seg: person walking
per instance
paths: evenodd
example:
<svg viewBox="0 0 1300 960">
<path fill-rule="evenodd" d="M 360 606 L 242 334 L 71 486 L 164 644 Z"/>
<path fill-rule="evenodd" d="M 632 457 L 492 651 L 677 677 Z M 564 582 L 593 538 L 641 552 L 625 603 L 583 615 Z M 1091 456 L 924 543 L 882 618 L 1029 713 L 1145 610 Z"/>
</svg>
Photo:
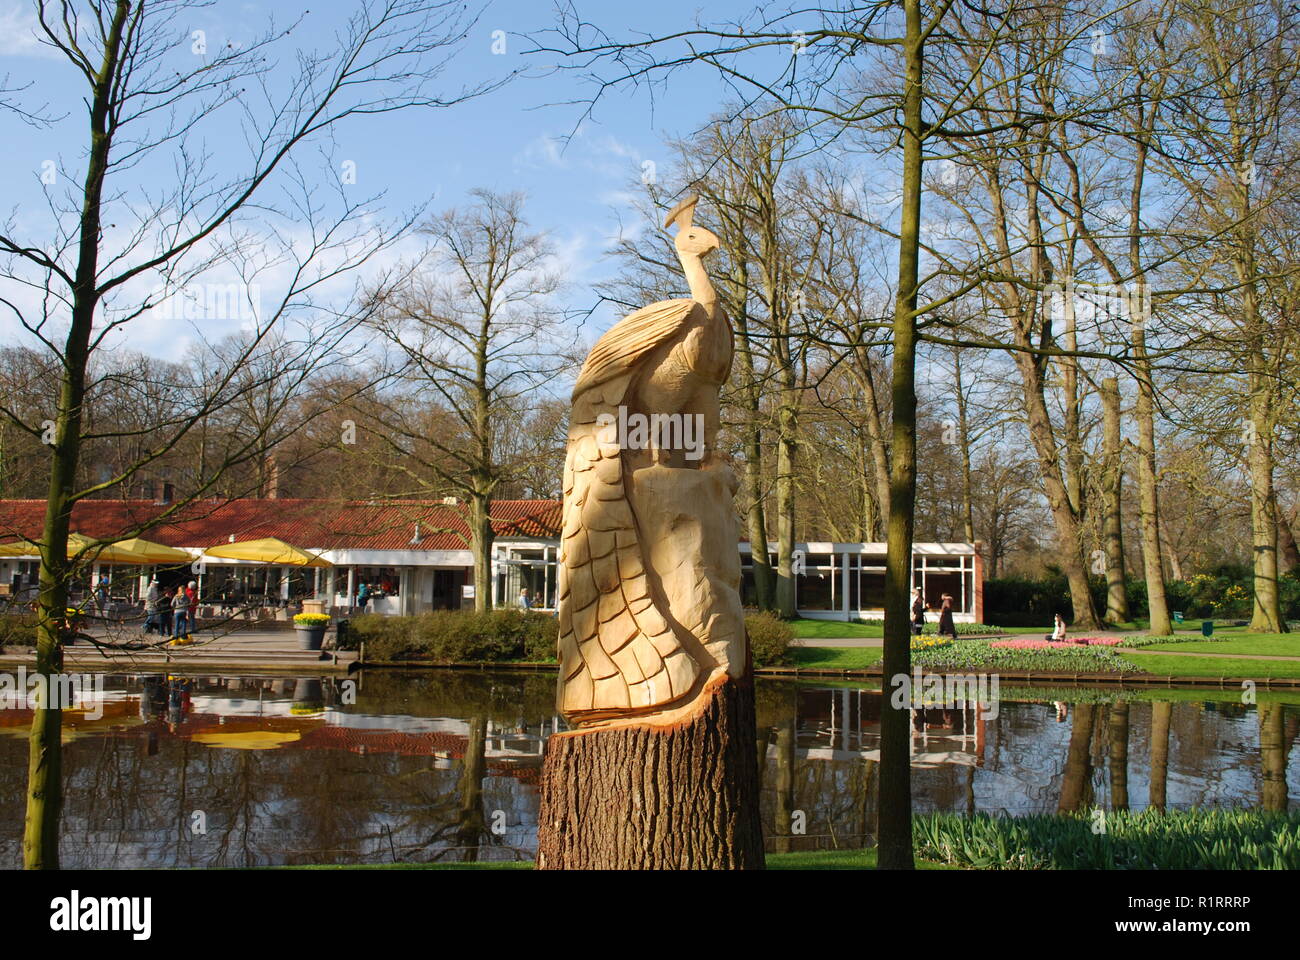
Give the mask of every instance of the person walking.
<svg viewBox="0 0 1300 960">
<path fill-rule="evenodd" d="M 96 588 L 95 594 L 98 611 L 102 616 L 106 612 L 108 604 L 110 582 L 107 575 L 101 575 Z"/>
<path fill-rule="evenodd" d="M 178 587 L 171 600 L 172 618 L 172 626 L 171 637 L 174 645 L 182 645 L 184 637 L 188 635 L 187 616 L 189 600 L 183 587 Z"/>
<path fill-rule="evenodd" d="M 145 619 L 142 631 L 147 634 L 152 634 L 156 630 L 159 634 L 163 634 L 163 629 L 161 611 L 161 604 L 163 596 L 162 589 L 156 576 L 150 580 L 145 599 Z"/>
<path fill-rule="evenodd" d="M 912 629 L 913 635 L 918 636 L 922 634 L 925 622 L 924 614 L 926 607 L 922 594 L 922 589 L 918 587 L 914 589 L 912 605 Z"/>
<path fill-rule="evenodd" d="M 953 597 L 945 593 L 942 597 L 941 609 L 937 633 L 941 636 L 949 636 L 954 642 L 957 638 L 957 634 L 952 611 Z"/>
</svg>

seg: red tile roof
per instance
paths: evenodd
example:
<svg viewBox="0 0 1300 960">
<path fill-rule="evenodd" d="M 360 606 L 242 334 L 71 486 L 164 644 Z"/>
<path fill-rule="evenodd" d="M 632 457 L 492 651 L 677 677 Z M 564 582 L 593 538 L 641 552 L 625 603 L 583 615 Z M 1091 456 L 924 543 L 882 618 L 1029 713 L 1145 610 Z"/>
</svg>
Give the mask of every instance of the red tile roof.
<svg viewBox="0 0 1300 960">
<path fill-rule="evenodd" d="M 450 506 L 438 501 L 350 501 L 283 499 L 201 500 L 181 507 L 165 520 L 153 525 L 167 507 L 150 500 L 81 500 L 73 508 L 71 530 L 93 537 L 108 538 L 144 529 L 140 536 L 175 547 L 208 547 L 227 542 L 232 533 L 237 541 L 276 537 L 296 546 L 313 549 L 441 550 L 468 549 L 469 535 L 465 504 Z M 494 531 L 498 537 L 556 538 L 559 534 L 561 503 L 550 500 L 505 500 L 493 502 L 491 512 Z M 45 500 L 0 500 L 0 542 L 39 538 L 43 527 Z"/>
</svg>

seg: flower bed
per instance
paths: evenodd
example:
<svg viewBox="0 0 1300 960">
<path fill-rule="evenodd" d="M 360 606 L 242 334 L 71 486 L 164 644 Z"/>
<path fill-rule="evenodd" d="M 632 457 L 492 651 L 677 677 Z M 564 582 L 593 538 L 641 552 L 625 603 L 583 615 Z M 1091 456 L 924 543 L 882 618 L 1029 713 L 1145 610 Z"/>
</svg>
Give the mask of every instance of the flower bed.
<svg viewBox="0 0 1300 960">
<path fill-rule="evenodd" d="M 911 648 L 912 652 L 918 652 L 943 648 L 951 645 L 952 641 L 949 637 L 941 637 L 918 638 L 914 637 L 911 641 Z"/>
<path fill-rule="evenodd" d="M 1063 641 L 1050 641 L 1042 639 L 1026 638 L 1016 638 L 991 642 L 988 646 L 1003 649 L 1027 650 L 1066 649 L 1082 646 L 1092 646 L 1111 647 L 1123 644 L 1125 639 L 1118 637 L 1082 637 Z"/>
<path fill-rule="evenodd" d="M 1103 674 L 1130 674 L 1143 672 L 1135 665 L 1116 654 L 1109 643 L 1085 644 L 1063 643 L 1021 638 L 1005 641 L 992 641 L 959 637 L 957 641 L 943 647 L 918 651 L 913 654 L 913 663 L 929 670 L 995 670 Z"/>
</svg>

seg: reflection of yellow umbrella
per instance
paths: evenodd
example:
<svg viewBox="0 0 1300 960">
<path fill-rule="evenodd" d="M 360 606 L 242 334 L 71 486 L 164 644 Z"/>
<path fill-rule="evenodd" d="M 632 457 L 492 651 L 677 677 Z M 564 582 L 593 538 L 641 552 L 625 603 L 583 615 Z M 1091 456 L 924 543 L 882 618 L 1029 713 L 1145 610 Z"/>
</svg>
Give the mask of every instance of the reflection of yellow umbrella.
<svg viewBox="0 0 1300 960">
<path fill-rule="evenodd" d="M 195 734 L 191 737 L 192 741 L 202 743 L 208 746 L 250 750 L 260 750 L 275 749 L 300 739 L 300 734 L 296 732 L 282 732 L 267 730 L 253 730 L 240 732 Z"/>
<path fill-rule="evenodd" d="M 266 538 L 257 540 L 224 544 L 205 550 L 205 557 L 250 561 L 276 565 L 314 567 L 329 567 L 333 565 L 318 555 L 310 553 L 276 538 Z"/>
<path fill-rule="evenodd" d="M 149 565 L 190 563 L 193 558 L 187 552 L 140 538 L 136 538 L 100 545 L 98 540 L 78 533 L 69 533 L 66 553 L 70 557 L 80 554 L 104 564 L 130 564 Z M 0 545 L 0 557 L 39 557 L 39 545 L 24 541 Z"/>
</svg>

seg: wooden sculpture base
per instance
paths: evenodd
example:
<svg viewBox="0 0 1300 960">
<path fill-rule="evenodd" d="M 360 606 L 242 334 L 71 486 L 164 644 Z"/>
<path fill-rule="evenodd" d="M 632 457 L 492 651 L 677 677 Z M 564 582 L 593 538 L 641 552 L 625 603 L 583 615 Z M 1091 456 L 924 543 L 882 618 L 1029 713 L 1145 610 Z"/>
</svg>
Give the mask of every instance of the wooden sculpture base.
<svg viewBox="0 0 1300 960">
<path fill-rule="evenodd" d="M 542 774 L 537 863 L 538 869 L 763 869 L 764 859 L 760 820 L 752 678 L 737 681 L 721 674 L 712 678 L 692 706 L 652 721 L 627 721 L 555 735 L 549 739 Z"/>
</svg>

